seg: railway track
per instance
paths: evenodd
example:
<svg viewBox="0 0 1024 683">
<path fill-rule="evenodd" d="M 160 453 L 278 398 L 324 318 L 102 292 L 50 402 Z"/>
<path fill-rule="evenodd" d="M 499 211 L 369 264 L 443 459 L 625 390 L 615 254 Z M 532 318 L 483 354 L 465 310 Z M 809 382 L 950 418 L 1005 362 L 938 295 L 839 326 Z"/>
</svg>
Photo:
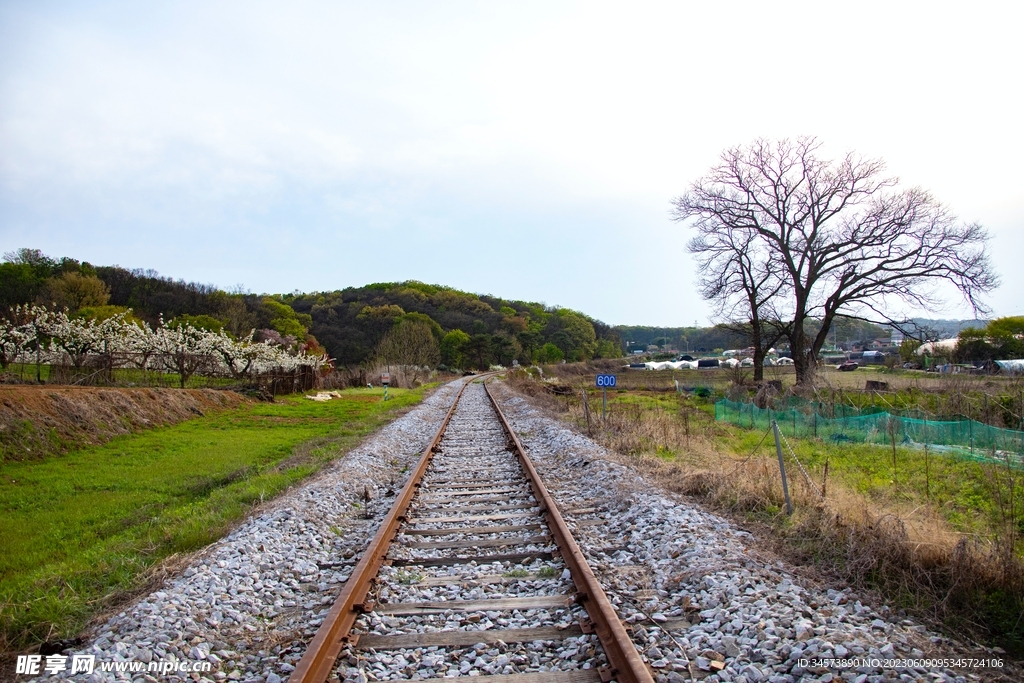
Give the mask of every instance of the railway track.
<svg viewBox="0 0 1024 683">
<path fill-rule="evenodd" d="M 493 683 L 596 683 L 615 680 L 625 683 L 652 683 L 652 677 L 598 583 L 518 439 L 487 390 L 485 379 L 464 384 L 442 423 L 290 678 L 293 683 L 322 683 L 329 680 L 359 681 L 483 675 Z"/>
</svg>

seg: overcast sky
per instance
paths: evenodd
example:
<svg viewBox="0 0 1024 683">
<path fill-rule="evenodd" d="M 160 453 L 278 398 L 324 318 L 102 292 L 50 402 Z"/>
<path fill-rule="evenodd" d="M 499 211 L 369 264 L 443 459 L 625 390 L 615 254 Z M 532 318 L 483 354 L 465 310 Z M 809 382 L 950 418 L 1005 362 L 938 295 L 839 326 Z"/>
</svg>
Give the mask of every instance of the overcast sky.
<svg viewBox="0 0 1024 683">
<path fill-rule="evenodd" d="M 612 324 L 705 325 L 710 308 L 693 293 L 694 267 L 685 250 L 687 230 L 669 220 L 669 202 L 712 165 L 722 149 L 760 137 L 816 135 L 838 154 L 849 149 L 883 159 L 904 184 L 925 186 L 965 220 L 982 222 L 992 233 L 992 257 L 1004 283 L 989 299 L 996 315 L 1024 315 L 1024 228 L 1021 5 L 1017 3 L 565 3 L 545 2 L 209 3 L 0 2 L 0 252 L 27 246 L 92 262 L 157 269 L 163 275 L 261 292 L 330 290 L 373 282 L 415 279 L 481 293 L 569 306 Z M 930 317 L 967 317 L 970 312 L 952 305 Z"/>
</svg>

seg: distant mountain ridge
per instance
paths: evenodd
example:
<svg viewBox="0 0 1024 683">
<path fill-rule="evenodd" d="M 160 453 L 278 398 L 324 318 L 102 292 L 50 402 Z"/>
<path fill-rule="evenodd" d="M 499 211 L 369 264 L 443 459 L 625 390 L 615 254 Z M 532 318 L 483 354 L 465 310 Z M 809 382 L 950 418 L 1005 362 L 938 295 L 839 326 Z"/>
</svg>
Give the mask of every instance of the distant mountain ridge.
<svg viewBox="0 0 1024 683">
<path fill-rule="evenodd" d="M 953 319 L 936 319 L 914 318 L 912 322 L 924 331 L 932 331 L 935 335 L 928 335 L 943 339 L 956 337 L 964 329 L 969 328 L 984 329 L 990 320 L 970 319 L 963 320 Z"/>
</svg>

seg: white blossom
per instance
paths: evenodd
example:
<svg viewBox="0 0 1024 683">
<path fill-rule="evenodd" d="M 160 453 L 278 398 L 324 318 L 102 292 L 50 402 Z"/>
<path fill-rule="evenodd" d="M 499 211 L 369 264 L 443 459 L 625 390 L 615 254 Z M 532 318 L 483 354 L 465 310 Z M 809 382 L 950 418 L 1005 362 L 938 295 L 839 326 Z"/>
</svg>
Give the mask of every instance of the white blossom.
<svg viewBox="0 0 1024 683">
<path fill-rule="evenodd" d="M 316 356 L 301 352 L 292 353 L 270 341 L 253 342 L 254 331 L 237 341 L 222 330 L 214 332 L 195 327 L 188 323 L 168 325 L 161 316 L 157 329 L 129 319 L 130 309 L 101 321 L 69 317 L 65 311 L 51 311 L 39 305 L 13 308 L 9 317 L 0 319 L 0 362 L 4 368 L 32 345 L 39 345 L 40 361 L 56 364 L 70 363 L 76 367 L 82 367 L 95 357 L 103 356 L 110 367 L 129 367 L 164 370 L 178 374 L 183 387 L 191 375 L 228 376 L 238 379 L 271 373 L 290 372 L 306 367 L 317 371 L 329 361 L 325 355 Z"/>
</svg>

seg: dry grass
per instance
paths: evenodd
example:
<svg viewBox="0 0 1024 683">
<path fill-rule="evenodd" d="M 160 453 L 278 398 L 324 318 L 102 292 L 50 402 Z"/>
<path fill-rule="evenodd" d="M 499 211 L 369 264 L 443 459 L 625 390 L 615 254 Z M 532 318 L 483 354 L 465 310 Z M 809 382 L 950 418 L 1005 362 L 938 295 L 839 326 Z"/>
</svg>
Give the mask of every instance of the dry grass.
<svg viewBox="0 0 1024 683">
<path fill-rule="evenodd" d="M 958 532 L 934 506 L 908 497 L 883 499 L 865 493 L 839 478 L 824 479 L 812 469 L 813 484 L 799 470 L 787 472 L 795 513 L 787 516 L 774 444 L 770 437 L 752 452 L 735 452 L 735 429 L 715 422 L 697 401 L 655 391 L 620 394 L 606 422 L 601 422 L 601 398 L 592 394 L 586 404 L 582 399 L 583 380 L 570 395 L 555 396 L 541 383 L 523 373 L 509 373 L 512 387 L 572 423 L 668 490 L 692 497 L 765 533 L 758 534 L 782 554 L 798 564 L 814 566 L 836 581 L 878 591 L 889 602 L 945 627 L 962 638 L 966 635 L 1007 649 L 1018 657 L 1024 655 L 1024 564 L 1018 551 L 1021 522 L 1012 515 L 1015 502 L 1010 499 L 1009 514 L 981 536 Z M 995 497 L 1013 497 L 1014 488 L 994 480 L 991 493 Z M 993 469 L 992 480 L 1002 475 Z"/>
</svg>

